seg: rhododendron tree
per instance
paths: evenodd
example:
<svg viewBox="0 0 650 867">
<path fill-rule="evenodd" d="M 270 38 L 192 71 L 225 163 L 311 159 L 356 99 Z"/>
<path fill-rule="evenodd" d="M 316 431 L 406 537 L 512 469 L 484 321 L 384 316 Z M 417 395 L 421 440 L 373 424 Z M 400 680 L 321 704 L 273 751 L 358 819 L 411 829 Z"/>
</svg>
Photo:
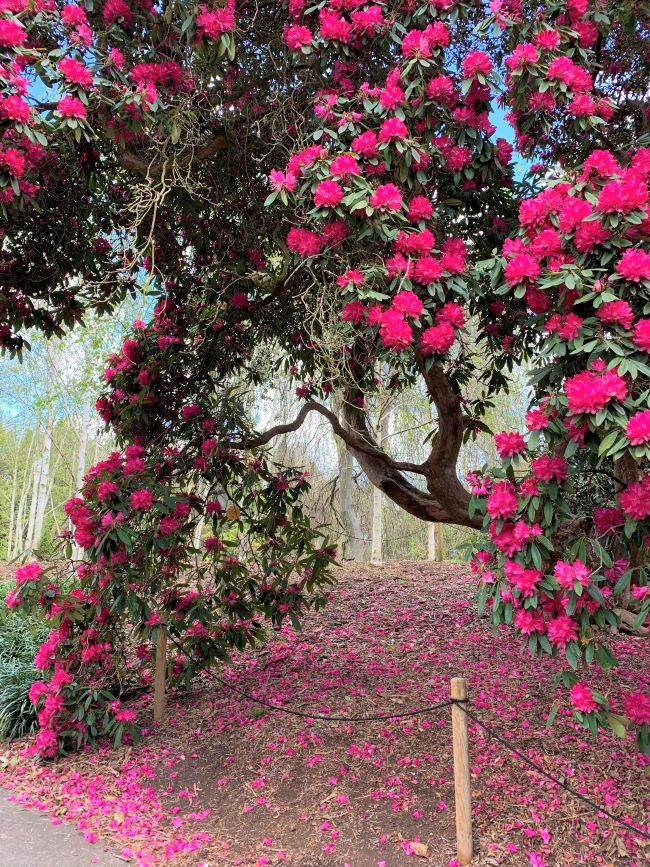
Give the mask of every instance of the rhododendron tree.
<svg viewBox="0 0 650 867">
<path fill-rule="evenodd" d="M 2 281 L 3 347 L 16 352 L 30 326 L 54 333 L 80 319 L 87 307 L 107 311 L 128 291 L 144 290 L 157 302 L 150 322 L 138 322 L 109 366 L 97 409 L 118 438 L 121 451 L 86 479 L 83 501 L 69 507 L 77 541 L 88 552 L 76 597 L 45 590 L 45 576 L 24 582 L 14 599 L 57 599 L 58 634 L 43 658 L 67 673 L 72 652 L 102 617 L 112 630 L 127 609 L 134 632 L 152 638 L 155 611 L 169 624 L 179 588 L 193 568 L 199 600 L 207 590 L 191 539 L 194 523 L 218 490 L 226 489 L 225 503 L 253 497 L 248 523 L 259 542 L 236 562 L 252 583 L 234 594 L 246 622 L 258 604 L 274 617 L 260 588 L 276 558 L 286 592 L 293 553 L 311 551 L 298 573 L 309 594 L 328 558 L 297 511 L 289 522 L 297 535 L 277 540 L 264 521 L 305 480 L 270 468 L 256 450 L 317 412 L 329 422 L 373 483 L 402 508 L 422 519 L 485 529 L 487 540 L 474 560 L 482 606 L 523 634 L 531 653 L 565 654 L 570 667 L 615 663 L 606 645 L 607 626 L 643 630 L 650 603 L 647 591 L 650 301 L 647 13 L 642 3 L 593 0 L 394 3 L 339 0 L 165 5 L 113 1 L 80 5 L 6 0 L 1 7 L 3 147 L 0 197 L 5 219 Z M 528 431 L 495 431 L 500 465 L 460 480 L 456 466 L 462 443 L 487 428 L 482 415 L 522 363 L 533 369 Z M 427 392 L 433 416 L 425 461 L 398 460 L 382 446 L 371 422 L 376 397 L 417 383 Z M 294 379 L 302 406 L 294 421 L 256 434 L 234 409 L 233 388 L 257 382 L 260 353 L 274 357 Z M 642 747 L 648 742 L 648 702 L 637 690 L 622 709 L 589 692 L 588 674 L 566 673 L 576 712 L 587 727 L 635 725 Z M 215 558 L 220 601 L 230 568 L 217 509 L 209 556 Z M 596 473 L 609 481 L 608 500 L 585 510 L 575 492 Z M 203 662 L 217 651 L 192 639 L 190 618 L 182 613 L 176 633 Z M 48 749 L 66 732 L 47 715 Z M 82 664 L 103 671 L 102 653 L 93 649 Z M 37 700 L 59 707 L 50 685 Z M 81 740 L 91 729 L 85 723 L 73 727 Z M 509 142 L 501 128 L 507 120 L 515 133 Z M 197 621 L 215 632 L 208 616 Z"/>
</svg>

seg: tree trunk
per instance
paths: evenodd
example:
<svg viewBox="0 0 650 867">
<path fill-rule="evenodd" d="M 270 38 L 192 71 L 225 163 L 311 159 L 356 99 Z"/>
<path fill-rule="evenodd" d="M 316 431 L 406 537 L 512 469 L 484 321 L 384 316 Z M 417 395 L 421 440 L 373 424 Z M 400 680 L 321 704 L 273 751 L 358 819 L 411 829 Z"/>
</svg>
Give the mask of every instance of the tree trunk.
<svg viewBox="0 0 650 867">
<path fill-rule="evenodd" d="M 75 490 L 73 494 L 78 494 L 81 489 L 85 472 L 89 430 L 91 412 L 90 401 L 85 399 L 82 410 L 81 426 L 77 456 L 76 474 L 75 481 Z M 73 547 L 73 558 L 77 560 L 82 559 L 83 555 L 83 549 L 79 546 L 75 544 Z"/>
<path fill-rule="evenodd" d="M 371 536 L 372 540 L 371 557 L 372 564 L 379 564 L 383 562 L 383 551 L 382 546 L 383 526 L 382 515 L 383 497 L 381 489 L 373 485 L 372 516 L 372 531 Z M 391 406 L 383 410 L 378 420 L 377 427 L 377 443 L 381 448 L 385 448 L 386 442 L 388 436 L 391 412 Z"/>
<path fill-rule="evenodd" d="M 371 536 L 372 540 L 371 549 L 371 563 L 380 565 L 383 561 L 382 540 L 382 492 L 377 487 L 373 486 L 372 493 L 372 526 Z"/>
<path fill-rule="evenodd" d="M 13 540 L 17 487 L 18 457 L 19 452 L 17 448 L 15 456 L 10 503 L 8 533 L 6 547 L 6 553 L 7 559 L 11 559 L 11 553 Z"/>
<path fill-rule="evenodd" d="M 50 466 L 55 419 L 54 406 L 49 405 L 44 436 L 42 456 L 40 460 L 41 468 L 36 497 L 36 507 L 32 541 L 30 548 L 34 549 L 38 547 L 41 541 L 45 514 L 50 490 Z"/>
<path fill-rule="evenodd" d="M 621 600 L 622 607 L 625 609 L 629 608 L 631 596 L 631 588 L 639 579 L 640 570 L 645 564 L 645 558 L 644 546 L 640 547 L 634 544 L 630 544 L 630 566 L 632 570 L 632 575 L 629 583 L 622 595 Z M 625 453 L 625 456 L 615 462 L 615 474 L 622 483 L 622 485 L 616 485 L 619 490 L 638 481 L 639 473 L 637 463 L 629 453 Z"/>
<path fill-rule="evenodd" d="M 436 539 L 437 535 L 436 532 L 437 524 L 430 521 L 427 525 L 427 559 L 430 561 L 436 561 Z"/>
<path fill-rule="evenodd" d="M 13 559 L 24 548 L 24 530 L 23 525 L 29 484 L 29 480 L 31 476 L 31 457 L 35 440 L 35 433 L 33 430 L 26 458 L 23 468 L 21 488 L 21 492 L 16 516 L 15 529 L 13 536 L 13 544 L 12 548 L 8 553 L 8 559 Z"/>
<path fill-rule="evenodd" d="M 32 551 L 33 545 L 36 517 L 37 500 L 41 470 L 41 466 L 42 462 L 40 457 L 34 461 L 33 468 L 33 473 L 32 490 L 30 502 L 30 509 L 26 536 L 25 541 L 25 549 Z"/>
<path fill-rule="evenodd" d="M 443 562 L 444 558 L 444 525 L 440 523 L 434 523 L 432 522 L 427 525 L 428 560 L 432 561 Z"/>
<path fill-rule="evenodd" d="M 335 438 L 338 462 L 337 509 L 341 531 L 339 539 L 339 549 L 342 560 L 363 560 L 365 551 L 365 542 L 363 538 L 363 532 L 358 512 L 354 500 L 354 462 L 353 457 L 341 439 Z M 340 410 L 340 399 L 336 399 L 334 403 L 336 413 Z"/>
<path fill-rule="evenodd" d="M 81 427 L 77 457 L 75 494 L 80 492 L 85 474 L 86 458 L 91 411 L 90 403 L 87 399 L 83 405 L 81 423 Z"/>
</svg>

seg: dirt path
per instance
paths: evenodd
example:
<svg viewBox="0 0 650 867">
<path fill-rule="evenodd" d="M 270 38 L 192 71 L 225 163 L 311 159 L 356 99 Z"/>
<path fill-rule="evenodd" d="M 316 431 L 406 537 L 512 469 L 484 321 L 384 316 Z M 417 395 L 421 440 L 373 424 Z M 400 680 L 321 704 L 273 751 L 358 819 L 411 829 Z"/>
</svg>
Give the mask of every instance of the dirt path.
<svg viewBox="0 0 650 867">
<path fill-rule="evenodd" d="M 5 768 L 0 761 L 0 784 L 22 794 L 35 808 L 90 830 L 139 867 L 163 864 L 247 867 L 448 867 L 455 851 L 450 716 L 448 709 L 430 715 L 368 723 L 328 723 L 272 712 L 205 678 L 194 693 L 170 697 L 168 718 L 158 727 L 151 726 L 151 696 L 139 702 L 139 717 L 145 729 L 142 743 L 115 750 L 98 748 L 42 765 L 26 757 L 20 743 L 5 751 Z M 286 627 L 263 648 L 242 654 L 220 674 L 232 685 L 269 703 L 325 715 L 364 715 L 398 713 L 447 699 L 451 676 L 467 676 L 474 712 L 540 765 L 631 823 L 648 823 L 650 780 L 643 772 L 648 763 L 629 740 L 603 736 L 594 743 L 566 709 L 561 709 L 550 732 L 544 722 L 555 699 L 567 700 L 553 685 L 553 676 L 567 665 L 547 658 L 533 665 L 507 628 L 493 636 L 488 622 L 476 616 L 473 585 L 463 568 L 448 564 L 394 563 L 381 568 L 345 568 L 325 610 L 307 617 L 301 633 Z M 644 867 L 650 863 L 650 846 L 588 808 L 525 766 L 472 724 L 471 736 L 474 833 L 479 853 L 472 867 Z M 614 642 L 621 668 L 607 674 L 585 673 L 585 679 L 619 706 L 624 692 L 650 682 L 650 648 L 647 640 L 621 637 Z"/>
</svg>

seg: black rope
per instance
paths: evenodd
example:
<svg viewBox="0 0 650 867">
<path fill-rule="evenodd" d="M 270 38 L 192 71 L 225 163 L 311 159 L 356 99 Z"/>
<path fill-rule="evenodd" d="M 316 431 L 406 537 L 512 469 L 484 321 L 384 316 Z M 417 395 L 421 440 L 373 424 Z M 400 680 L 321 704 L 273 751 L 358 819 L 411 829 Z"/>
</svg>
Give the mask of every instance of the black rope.
<svg viewBox="0 0 650 867">
<path fill-rule="evenodd" d="M 500 735 L 490 726 L 483 722 L 465 706 L 465 702 L 456 700 L 452 703 L 457 704 L 464 712 L 492 738 L 508 749 L 522 761 L 555 784 L 598 812 L 607 816 L 616 823 L 637 835 L 650 840 L 650 834 L 618 817 L 573 788 L 567 785 L 533 761 L 516 747 Z"/>
<path fill-rule="evenodd" d="M 453 705 L 455 700 L 450 700 L 434 705 L 427 706 L 410 711 L 368 716 L 336 716 L 322 715 L 300 711 L 272 704 L 249 694 L 217 676 L 208 670 L 208 674 L 225 687 L 234 691 L 250 701 L 261 705 L 271 710 L 308 719 L 337 722 L 362 722 L 385 721 L 400 718 L 412 717 L 442 709 Z"/>
<path fill-rule="evenodd" d="M 225 687 L 237 693 L 248 700 L 270 710 L 283 713 L 301 718 L 332 722 L 363 722 L 386 721 L 394 719 L 413 717 L 419 715 L 439 710 L 453 705 L 455 701 L 451 699 L 441 703 L 409 711 L 378 715 L 366 716 L 333 716 L 316 714 L 284 707 L 270 703 L 263 699 L 258 698 L 235 686 L 206 668 L 203 672 Z M 168 636 L 181 652 L 185 653 L 181 644 L 168 632 Z"/>
<path fill-rule="evenodd" d="M 650 834 L 620 818 L 581 793 L 566 784 L 537 764 L 468 709 L 466 700 L 451 699 L 441 703 L 424 707 L 410 711 L 379 715 L 363 716 L 330 716 L 311 713 L 292 709 L 273 704 L 250 694 L 215 674 L 208 669 L 203 669 L 206 674 L 221 685 L 237 693 L 248 700 L 270 710 L 302 718 L 330 722 L 365 722 L 386 721 L 417 716 L 443 709 L 455 704 L 493 739 L 502 745 L 535 771 L 599 813 L 605 815 L 620 826 L 645 839 L 650 839 Z M 168 636 L 181 652 L 186 653 L 181 645 L 168 631 Z"/>
</svg>

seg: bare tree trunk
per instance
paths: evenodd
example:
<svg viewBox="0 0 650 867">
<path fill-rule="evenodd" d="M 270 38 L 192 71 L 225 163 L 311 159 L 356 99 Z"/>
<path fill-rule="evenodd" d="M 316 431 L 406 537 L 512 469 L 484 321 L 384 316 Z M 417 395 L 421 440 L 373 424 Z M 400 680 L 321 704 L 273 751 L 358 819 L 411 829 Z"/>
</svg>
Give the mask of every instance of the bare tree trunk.
<svg viewBox="0 0 650 867">
<path fill-rule="evenodd" d="M 635 582 L 639 580 L 640 569 L 644 564 L 646 557 L 645 546 L 640 547 L 634 544 L 630 544 L 630 566 L 632 570 L 632 575 L 627 587 L 623 593 L 621 598 L 621 602 L 623 609 L 627 609 L 630 605 L 631 593 L 631 587 Z M 617 477 L 622 483 L 622 485 L 617 485 L 618 490 L 638 481 L 639 475 L 639 469 L 637 463 L 631 455 L 626 452 L 624 456 L 615 462 L 615 472 Z"/>
<path fill-rule="evenodd" d="M 24 534 L 23 523 L 26 504 L 29 480 L 31 476 L 31 457 L 35 439 L 35 432 L 33 431 L 31 437 L 26 460 L 24 466 L 22 477 L 21 492 L 16 516 L 15 529 L 13 536 L 13 545 L 10 551 L 8 551 L 8 559 L 14 558 L 23 548 L 23 541 Z"/>
<path fill-rule="evenodd" d="M 383 561 L 382 540 L 382 493 L 377 487 L 373 486 L 372 493 L 372 513 L 371 536 L 372 540 L 371 547 L 371 563 L 380 565 Z"/>
<path fill-rule="evenodd" d="M 81 423 L 81 427 L 77 457 L 76 475 L 75 484 L 75 494 L 80 492 L 85 472 L 86 460 L 86 456 L 88 441 L 89 428 L 91 413 L 90 403 L 87 399 L 83 405 Z"/>
<path fill-rule="evenodd" d="M 371 536 L 372 541 L 371 548 L 371 563 L 380 565 L 383 561 L 383 549 L 382 545 L 383 527 L 382 515 L 383 497 L 382 491 L 377 487 L 373 485 L 372 515 Z M 392 413 L 392 407 L 388 407 L 383 409 L 377 423 L 377 442 L 381 448 L 385 448 L 388 437 Z"/>
<path fill-rule="evenodd" d="M 36 506 L 32 540 L 30 548 L 37 548 L 41 541 L 45 514 L 49 497 L 50 487 L 50 468 L 52 447 L 55 419 L 54 408 L 51 404 L 48 410 L 44 435 L 43 448 L 40 464 L 41 468 L 36 497 Z"/>
<path fill-rule="evenodd" d="M 430 521 L 427 525 L 427 559 L 433 562 L 436 558 L 436 530 L 437 524 Z"/>
<path fill-rule="evenodd" d="M 339 539 L 339 549 L 342 560 L 363 560 L 365 551 L 365 544 L 362 527 L 358 512 L 353 495 L 355 486 L 353 471 L 354 467 L 353 457 L 341 439 L 335 438 L 338 463 L 337 506 L 338 517 L 341 528 Z M 342 401 L 338 395 L 334 401 L 334 409 L 339 415 Z"/>
<path fill-rule="evenodd" d="M 7 559 L 11 559 L 11 554 L 13 539 L 14 523 L 16 502 L 17 488 L 18 456 L 19 452 L 17 448 L 15 457 L 12 484 L 10 504 L 9 519 L 8 534 L 6 548 Z"/>
<path fill-rule="evenodd" d="M 75 487 L 74 494 L 78 494 L 81 489 L 85 472 L 89 430 L 91 412 L 90 401 L 85 399 L 82 410 L 81 426 L 77 456 Z M 80 560 L 83 556 L 83 549 L 75 543 L 73 549 L 73 559 Z"/>
<path fill-rule="evenodd" d="M 29 550 L 33 548 L 34 533 L 35 527 L 36 515 L 37 497 L 41 472 L 41 458 L 39 457 L 34 461 L 33 468 L 33 477 L 29 516 L 26 536 L 25 541 L 25 548 Z"/>
</svg>

